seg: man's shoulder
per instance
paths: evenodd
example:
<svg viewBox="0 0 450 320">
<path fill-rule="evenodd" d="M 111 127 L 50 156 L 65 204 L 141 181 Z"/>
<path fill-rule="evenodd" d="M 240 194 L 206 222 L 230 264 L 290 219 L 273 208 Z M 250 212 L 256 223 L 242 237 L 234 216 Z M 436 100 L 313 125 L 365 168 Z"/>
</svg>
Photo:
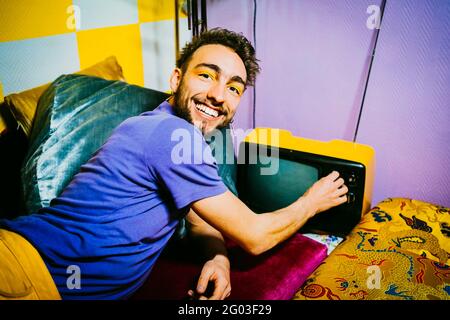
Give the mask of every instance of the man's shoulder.
<svg viewBox="0 0 450 320">
<path fill-rule="evenodd" d="M 136 116 L 131 117 L 124 121 L 116 130 L 123 131 L 128 131 L 130 130 L 134 132 L 139 131 L 143 131 L 156 130 L 164 132 L 170 129 L 182 128 L 189 129 L 193 127 L 192 125 L 180 117 L 163 112 L 153 111 L 149 111 Z"/>
</svg>

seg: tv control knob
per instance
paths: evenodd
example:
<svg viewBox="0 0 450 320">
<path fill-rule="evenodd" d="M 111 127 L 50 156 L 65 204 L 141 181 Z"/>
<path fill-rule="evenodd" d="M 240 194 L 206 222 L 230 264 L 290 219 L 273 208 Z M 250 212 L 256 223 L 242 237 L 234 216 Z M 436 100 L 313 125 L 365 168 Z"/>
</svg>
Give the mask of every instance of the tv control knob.
<svg viewBox="0 0 450 320">
<path fill-rule="evenodd" d="M 354 193 L 350 192 L 348 192 L 347 195 L 347 203 L 353 203 L 355 201 L 356 197 Z"/>
<path fill-rule="evenodd" d="M 356 175 L 353 173 L 351 173 L 348 177 L 348 184 L 351 185 L 355 185 L 356 183 Z"/>
</svg>

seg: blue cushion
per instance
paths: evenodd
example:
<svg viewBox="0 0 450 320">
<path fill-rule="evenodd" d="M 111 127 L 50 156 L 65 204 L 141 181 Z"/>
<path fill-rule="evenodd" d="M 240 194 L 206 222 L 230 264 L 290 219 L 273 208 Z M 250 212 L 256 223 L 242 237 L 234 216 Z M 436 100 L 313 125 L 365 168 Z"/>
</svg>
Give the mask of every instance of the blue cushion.
<svg viewBox="0 0 450 320">
<path fill-rule="evenodd" d="M 168 97 L 165 93 L 129 84 L 119 81 L 112 81 L 90 76 L 78 75 L 64 75 L 56 79 L 44 93 L 39 101 L 31 133 L 29 149 L 22 167 L 21 175 L 23 184 L 25 205 L 28 213 L 32 213 L 43 207 L 48 206 L 51 200 L 57 196 L 70 181 L 80 168 L 108 138 L 114 128 L 127 118 L 155 108 Z"/>
<path fill-rule="evenodd" d="M 210 136 L 206 136 L 206 140 L 212 150 L 213 156 L 217 159 L 218 167 L 218 172 L 224 183 L 228 188 L 231 192 L 238 196 L 237 185 L 236 186 L 237 178 L 237 160 L 234 151 L 233 141 L 230 129 L 231 130 L 229 126 L 219 129 L 219 133 L 222 139 L 215 140 L 214 135 Z"/>
</svg>

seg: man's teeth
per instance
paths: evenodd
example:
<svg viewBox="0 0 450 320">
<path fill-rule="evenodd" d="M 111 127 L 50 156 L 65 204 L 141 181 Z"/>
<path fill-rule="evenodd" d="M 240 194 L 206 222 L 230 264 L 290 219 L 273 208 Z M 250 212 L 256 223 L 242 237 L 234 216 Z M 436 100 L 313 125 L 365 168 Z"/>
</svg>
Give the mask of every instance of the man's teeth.
<svg viewBox="0 0 450 320">
<path fill-rule="evenodd" d="M 213 117 L 217 117 L 219 115 L 218 111 L 210 108 L 202 104 L 195 104 L 196 108 L 206 114 Z"/>
</svg>

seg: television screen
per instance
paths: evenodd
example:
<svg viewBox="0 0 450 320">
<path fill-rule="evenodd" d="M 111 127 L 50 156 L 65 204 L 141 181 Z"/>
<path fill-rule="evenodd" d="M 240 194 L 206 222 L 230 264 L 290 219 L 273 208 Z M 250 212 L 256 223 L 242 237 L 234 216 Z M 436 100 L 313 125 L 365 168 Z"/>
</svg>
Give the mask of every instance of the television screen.
<svg viewBox="0 0 450 320">
<path fill-rule="evenodd" d="M 259 158 L 261 164 L 249 164 L 247 168 L 247 177 L 251 177 L 251 183 L 248 183 L 245 191 L 246 197 L 251 203 L 253 210 L 259 213 L 274 211 L 285 207 L 291 204 L 307 191 L 309 187 L 319 179 L 319 173 L 318 168 L 304 163 L 287 159 L 278 159 L 261 155 Z M 271 175 L 261 175 L 261 169 L 268 166 L 275 161 L 278 161 L 278 173 Z"/>
</svg>

